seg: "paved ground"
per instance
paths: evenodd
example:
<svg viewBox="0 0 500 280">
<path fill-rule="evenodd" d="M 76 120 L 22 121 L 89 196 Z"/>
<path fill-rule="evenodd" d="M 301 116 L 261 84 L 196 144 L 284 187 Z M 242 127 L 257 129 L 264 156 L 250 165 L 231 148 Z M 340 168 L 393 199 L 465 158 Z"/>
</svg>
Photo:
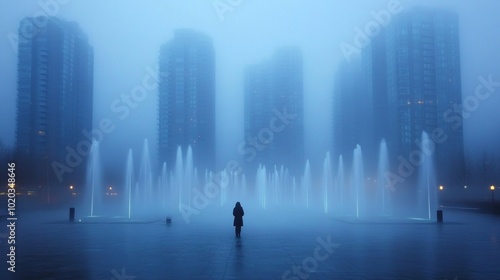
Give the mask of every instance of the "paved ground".
<svg viewBox="0 0 500 280">
<path fill-rule="evenodd" d="M 297 216 L 283 221 L 270 215 L 258 219 L 247 213 L 241 239 L 235 239 L 231 218 L 214 221 L 199 217 L 205 223 L 195 222 L 188 225 L 175 217 L 171 226 L 159 221 L 131 224 L 116 223 L 112 224 L 57 223 L 65 218 L 67 213 L 50 214 L 42 213 L 20 215 L 17 228 L 16 259 L 16 273 L 6 273 L 6 239 L 2 238 L 0 259 L 2 268 L 0 279 L 180 279 L 442 279 L 500 279 L 500 219 L 493 216 L 463 212 L 447 211 L 445 215 L 446 223 L 442 225 L 431 223 L 360 223 L 347 219 L 341 221 L 325 217 L 314 219 L 309 216 Z M 0 233 L 5 237 L 5 229 L 0 229 Z"/>
</svg>

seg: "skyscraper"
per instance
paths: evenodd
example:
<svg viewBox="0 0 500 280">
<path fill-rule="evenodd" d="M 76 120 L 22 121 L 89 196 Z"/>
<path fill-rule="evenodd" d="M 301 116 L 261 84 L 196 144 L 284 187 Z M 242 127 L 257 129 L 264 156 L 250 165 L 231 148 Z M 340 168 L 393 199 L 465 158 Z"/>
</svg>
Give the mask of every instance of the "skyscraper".
<svg viewBox="0 0 500 280">
<path fill-rule="evenodd" d="M 365 158 L 377 158 L 377 145 L 384 137 L 387 141 L 394 172 L 397 168 L 400 158 L 410 161 L 410 156 L 422 152 L 421 138 L 424 131 L 432 137 L 437 131 L 441 138 L 446 138 L 445 143 L 435 143 L 434 155 L 439 184 L 451 185 L 462 183 L 464 167 L 463 134 L 462 127 L 454 127 L 446 120 L 445 113 L 461 102 L 461 74 L 458 17 L 455 13 L 442 10 L 419 8 L 415 8 L 394 17 L 389 25 L 376 36 L 372 38 L 370 44 L 363 49 L 361 55 L 349 63 L 342 64 L 339 68 L 335 82 L 333 114 L 334 148 L 338 154 L 349 154 L 356 144 L 361 144 Z M 412 158 L 413 168 L 418 169 L 420 159 Z M 414 172 L 409 181 L 414 182 L 419 172 Z M 367 166 L 375 167 L 376 159 Z"/>
<path fill-rule="evenodd" d="M 254 169 L 260 164 L 283 166 L 287 167 L 294 171 L 304 168 L 304 129 L 303 124 L 304 120 L 303 105 L 303 69 L 302 54 L 299 49 L 291 47 L 278 49 L 270 60 L 251 66 L 246 69 L 244 81 L 245 107 L 244 117 L 245 135 L 245 143 L 238 148 L 239 152 L 245 156 L 246 167 Z"/>
<path fill-rule="evenodd" d="M 373 97 L 368 89 L 368 76 L 364 75 L 361 61 L 358 56 L 351 61 L 342 63 L 338 70 L 334 80 L 333 111 L 333 151 L 335 155 L 343 155 L 344 163 L 349 166 L 351 164 L 353 151 L 357 145 L 361 146 L 366 163 L 372 157 L 374 146 L 374 137 L 373 132 L 374 126 Z"/>
<path fill-rule="evenodd" d="M 63 180 L 69 184 L 82 182 L 86 165 L 83 161 L 70 167 L 73 172 L 67 172 L 64 177 L 55 175 L 51 166 L 53 162 L 64 162 L 68 152 L 67 148 L 75 149 L 78 142 L 84 140 L 83 130 L 91 131 L 92 127 L 93 99 L 93 49 L 89 44 L 87 35 L 83 33 L 76 23 L 68 22 L 52 17 L 47 18 L 38 17 L 21 19 L 19 30 L 17 88 L 18 86 L 17 106 L 16 149 L 20 157 L 28 159 L 23 163 L 31 165 L 26 171 L 30 173 L 31 183 L 44 186 L 50 184 L 54 185 Z"/>
<path fill-rule="evenodd" d="M 436 144 L 435 156 L 438 173 L 438 180 L 440 184 L 453 184 L 462 182 L 464 167 L 463 134 L 462 127 L 454 129 L 445 119 L 444 113 L 456 104 L 461 104 L 461 73 L 458 16 L 454 13 L 441 10 L 434 10 L 422 8 L 418 8 L 397 16 L 387 28 L 385 40 L 386 47 L 387 103 L 387 113 L 389 130 L 388 137 L 389 147 L 392 152 L 407 157 L 413 151 L 421 149 L 416 143 L 424 130 L 430 135 L 437 129 L 442 130 L 447 138 L 446 143 Z"/>
<path fill-rule="evenodd" d="M 180 29 L 175 31 L 174 38 L 162 46 L 159 61 L 160 72 L 158 129 L 159 141 L 159 158 L 161 162 L 166 162 L 171 166 L 175 160 L 177 148 L 180 145 L 185 153 L 189 145 L 193 150 L 195 165 L 201 168 L 214 168 L 215 158 L 215 52 L 211 38 L 201 33 L 192 30 Z"/>
</svg>

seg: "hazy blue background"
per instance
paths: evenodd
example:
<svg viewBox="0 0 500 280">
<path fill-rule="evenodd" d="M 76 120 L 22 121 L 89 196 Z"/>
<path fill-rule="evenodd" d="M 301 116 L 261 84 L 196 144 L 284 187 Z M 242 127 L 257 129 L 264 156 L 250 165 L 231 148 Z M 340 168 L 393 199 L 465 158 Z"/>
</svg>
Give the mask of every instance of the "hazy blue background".
<svg viewBox="0 0 500 280">
<path fill-rule="evenodd" d="M 111 103 L 124 94 L 130 94 L 132 88 L 141 85 L 143 77 L 147 74 L 146 67 L 156 67 L 161 44 L 171 39 L 175 28 L 192 28 L 206 33 L 212 37 L 216 48 L 217 144 L 219 163 L 238 158 L 237 146 L 243 139 L 243 71 L 246 66 L 268 58 L 278 46 L 298 45 L 304 53 L 306 152 L 314 165 L 319 164 L 331 144 L 331 100 L 335 70 L 339 62 L 344 59 L 340 47 L 341 42 L 353 43 L 354 27 L 363 28 L 372 18 L 370 12 L 387 9 L 388 0 L 345 1 L 335 0 L 244 0 L 221 20 L 214 8 L 211 0 L 127 1 L 67 0 L 65 4 L 61 4 L 56 16 L 69 21 L 76 21 L 88 36 L 95 53 L 94 84 L 94 127 L 103 117 L 110 117 L 117 126 L 116 130 L 104 138 L 102 150 L 109 160 L 124 162 L 128 147 L 138 150 L 144 138 L 148 138 L 152 148 L 156 148 L 156 109 L 157 93 L 153 92 L 122 122 L 110 109 Z M 463 97 L 473 94 L 480 75 L 487 76 L 493 73 L 493 79 L 500 81 L 500 1 L 492 0 L 459 1 L 455 0 L 432 1 L 400 0 L 405 10 L 414 5 L 447 7 L 458 12 L 460 16 Z M 37 1 L 12 1 L 0 0 L 0 83 L 2 108 L 0 112 L 0 141 L 9 146 L 14 146 L 17 55 L 8 36 L 16 34 L 20 19 L 43 10 Z M 477 156 L 484 150 L 499 155 L 500 119 L 500 87 L 493 96 L 481 104 L 479 108 L 465 124 L 466 151 Z"/>
</svg>

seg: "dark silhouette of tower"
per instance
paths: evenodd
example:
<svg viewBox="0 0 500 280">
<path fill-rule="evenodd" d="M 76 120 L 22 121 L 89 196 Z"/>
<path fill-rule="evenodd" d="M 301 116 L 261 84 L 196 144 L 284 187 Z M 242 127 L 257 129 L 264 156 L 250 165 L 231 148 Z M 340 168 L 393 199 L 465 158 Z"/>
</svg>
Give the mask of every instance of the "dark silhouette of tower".
<svg viewBox="0 0 500 280">
<path fill-rule="evenodd" d="M 199 168 L 206 168 L 213 169 L 215 161 L 215 52 L 211 38 L 201 33 L 192 30 L 180 29 L 175 31 L 174 38 L 162 46 L 159 62 L 160 70 L 158 127 L 159 142 L 159 156 L 160 162 L 167 162 L 168 166 L 172 166 L 176 156 L 177 147 L 181 146 L 185 154 L 188 146 L 192 146 L 195 165 Z"/>
<path fill-rule="evenodd" d="M 77 148 L 78 143 L 86 139 L 83 132 L 92 130 L 93 98 L 93 49 L 89 44 L 88 39 L 75 22 L 68 22 L 52 17 L 38 17 L 36 18 L 25 18 L 20 21 L 18 50 L 17 105 L 16 148 L 18 156 L 22 163 L 19 168 L 26 168 L 26 174 L 30 174 L 28 183 L 43 186 L 50 185 L 83 183 L 89 146 Z M 68 154 L 71 150 L 78 154 L 79 159 L 68 163 Z"/>
</svg>

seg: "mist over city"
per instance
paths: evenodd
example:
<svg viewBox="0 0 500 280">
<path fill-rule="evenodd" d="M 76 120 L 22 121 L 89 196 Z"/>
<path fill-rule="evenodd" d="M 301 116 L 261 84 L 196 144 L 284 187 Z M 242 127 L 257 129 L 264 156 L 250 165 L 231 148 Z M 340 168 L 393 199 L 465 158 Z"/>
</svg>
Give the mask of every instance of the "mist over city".
<svg viewBox="0 0 500 280">
<path fill-rule="evenodd" d="M 220 279 L 330 279 L 334 277 L 364 279 L 491 279 L 498 277 L 498 242 L 483 240 L 498 238 L 499 198 L 494 198 L 500 184 L 500 69 L 499 2 L 494 0 L 463 1 L 399 0 L 351 1 L 329 0 L 280 0 L 140 1 L 24 0 L 0 2 L 0 60 L 2 109 L 0 113 L 0 161 L 6 170 L 1 171 L 0 220 L 10 228 L 0 231 L 0 248 L 8 254 L 6 270 L 12 278 L 54 279 L 126 279 L 123 267 L 138 279 L 198 279 L 202 273 Z M 112 262 L 111 244 L 115 236 L 122 255 L 141 251 L 136 239 L 142 224 L 158 245 L 144 240 L 152 266 L 149 270 L 121 256 Z M 383 253 L 379 265 L 362 262 L 376 256 L 369 249 L 371 237 L 398 253 Z M 182 258 L 197 258 L 190 250 L 199 247 L 213 262 L 211 267 L 196 259 L 190 272 Z M 73 245 L 73 253 L 64 251 L 68 233 L 96 243 Z M 445 259 L 464 240 L 476 240 L 453 260 Z M 34 254 L 13 250 L 7 237 L 18 234 L 18 248 L 31 248 Z M 396 251 L 391 239 L 419 240 Z M 487 263 L 472 262 L 472 250 L 483 250 Z M 326 258 L 310 257 L 317 244 L 327 252 Z M 80 257 L 86 261 L 69 270 L 60 269 Z M 28 267 L 20 265 L 39 260 L 45 255 L 44 266 Z M 50 235 L 22 232 L 50 231 L 62 242 L 49 241 Z M 387 267 L 398 258 L 405 263 L 400 270 Z M 410 260 L 402 257 L 415 250 L 420 256 Z M 270 251 L 277 252 L 275 258 L 258 259 Z M 44 253 L 43 241 L 55 246 Z M 283 244 L 273 241 L 284 231 Z M 449 225 L 462 225 L 461 234 Z M 429 259 L 438 259 L 436 268 L 429 264 Z M 162 246 L 180 251 L 165 253 Z M 12 275 L 17 258 L 19 273 Z M 90 253 L 92 249 L 103 253 L 97 257 Z M 446 245 L 437 244 L 440 239 L 450 240 Z"/>
<path fill-rule="evenodd" d="M 155 90 L 148 92 L 148 97 L 123 120 L 117 118 L 110 108 L 113 101 L 131 92 L 134 87 L 142 84 L 142 79 L 148 73 L 146 67 L 157 68 L 161 45 L 171 39 L 176 28 L 190 28 L 204 33 L 212 38 L 216 52 L 216 125 L 218 164 L 238 156 L 237 145 L 244 140 L 243 123 L 243 74 L 246 67 L 270 58 L 276 49 L 285 46 L 296 46 L 301 49 L 304 60 L 304 93 L 305 145 L 312 163 L 321 161 L 326 151 L 331 149 L 331 110 L 335 71 L 345 58 L 341 48 L 342 43 L 353 44 L 356 28 L 362 29 L 373 17 L 369 12 L 387 9 L 387 1 L 366 1 L 359 5 L 335 1 L 324 1 L 311 4 L 302 1 L 244 2 L 227 11 L 221 10 L 219 15 L 210 1 L 204 4 L 189 1 L 145 2 L 125 1 L 119 5 L 113 2 L 105 3 L 72 1 L 60 6 L 57 16 L 64 20 L 77 22 L 82 30 L 88 35 L 95 52 L 94 69 L 94 127 L 103 117 L 111 118 L 117 129 L 103 140 L 103 150 L 124 160 L 129 147 L 140 149 L 143 139 L 147 138 L 154 144 L 157 140 L 156 112 L 157 94 Z M 499 25 L 498 20 L 492 14 L 498 4 L 494 1 L 484 1 L 470 9 L 470 1 L 401 1 L 401 8 L 406 9 L 416 6 L 445 7 L 459 14 L 461 53 L 462 98 L 473 95 L 480 75 L 498 74 L 499 56 L 497 52 L 500 40 L 494 33 L 494 27 Z M 18 1 L 15 6 L 6 2 L 2 3 L 4 11 L 10 11 L 1 19 L 5 40 L 2 40 L 2 83 L 4 102 L 1 142 L 9 148 L 15 145 L 15 118 L 17 47 L 9 34 L 17 34 L 21 18 L 32 16 L 43 8 L 30 1 Z M 464 121 L 464 135 L 466 152 L 476 159 L 483 151 L 499 153 L 494 141 L 500 136 L 498 127 L 493 127 L 499 118 L 495 109 L 499 102 L 495 95 L 481 104 L 480 108 Z"/>
</svg>

